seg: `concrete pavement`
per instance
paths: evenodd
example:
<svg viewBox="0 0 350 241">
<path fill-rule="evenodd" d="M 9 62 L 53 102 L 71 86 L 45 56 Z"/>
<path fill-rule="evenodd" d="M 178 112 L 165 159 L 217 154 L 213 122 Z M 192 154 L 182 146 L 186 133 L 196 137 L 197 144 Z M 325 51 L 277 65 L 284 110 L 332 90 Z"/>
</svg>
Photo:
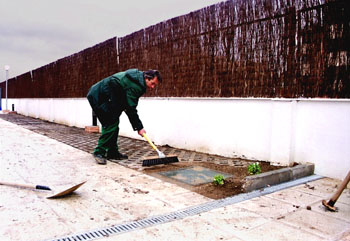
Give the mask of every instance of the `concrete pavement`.
<svg viewBox="0 0 350 241">
<path fill-rule="evenodd" d="M 110 162 L 105 166 L 96 165 L 90 154 L 65 144 L 36 133 L 14 124 L 0 119 L 0 176 L 2 181 L 40 184 L 56 187 L 87 181 L 74 195 L 61 199 L 46 199 L 46 192 L 11 187 L 0 185 L 0 240 L 79 240 L 76 235 L 122 224 L 129 224 L 152 217 L 162 216 L 182 210 L 188 210 L 195 206 L 204 205 L 214 201 L 171 183 L 164 182 L 158 179 L 123 166 Z M 129 231 L 118 234 L 107 234 L 98 240 L 278 240 L 350 240 L 350 190 L 346 189 L 336 204 L 340 211 L 333 213 L 325 210 L 321 203 L 321 199 L 330 199 L 342 180 L 323 178 L 318 180 L 240 202 L 212 209 L 141 228 L 133 228 Z"/>
</svg>

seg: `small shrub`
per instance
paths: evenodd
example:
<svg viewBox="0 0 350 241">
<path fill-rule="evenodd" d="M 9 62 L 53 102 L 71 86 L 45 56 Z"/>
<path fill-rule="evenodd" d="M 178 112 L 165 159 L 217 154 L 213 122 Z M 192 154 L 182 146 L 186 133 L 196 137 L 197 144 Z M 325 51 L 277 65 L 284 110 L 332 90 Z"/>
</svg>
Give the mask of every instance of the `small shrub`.
<svg viewBox="0 0 350 241">
<path fill-rule="evenodd" d="M 261 168 L 259 163 L 257 161 L 256 163 L 250 164 L 248 167 L 248 171 L 250 175 L 260 174 L 261 172 Z"/>
<path fill-rule="evenodd" d="M 224 185 L 224 176 L 222 175 L 215 175 L 214 178 L 213 183 L 216 185 Z"/>
</svg>

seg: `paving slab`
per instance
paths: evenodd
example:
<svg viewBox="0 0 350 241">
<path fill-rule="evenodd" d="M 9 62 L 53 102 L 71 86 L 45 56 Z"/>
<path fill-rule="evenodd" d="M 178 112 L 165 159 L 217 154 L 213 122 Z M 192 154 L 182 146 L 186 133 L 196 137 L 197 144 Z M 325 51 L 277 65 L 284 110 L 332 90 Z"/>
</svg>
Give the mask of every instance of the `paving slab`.
<svg viewBox="0 0 350 241">
<path fill-rule="evenodd" d="M 211 223 L 211 225 L 215 226 L 219 229 L 225 231 L 229 233 L 236 234 L 248 230 L 252 230 L 264 224 L 265 223 L 269 222 L 269 219 L 264 217 L 258 213 L 251 211 L 243 209 L 238 205 L 232 205 L 225 207 L 202 214 L 201 217 Z"/>
<path fill-rule="evenodd" d="M 336 218 L 329 216 L 325 215 L 324 213 L 314 212 L 311 210 L 301 209 L 300 211 L 292 213 L 288 215 L 283 219 L 283 223 L 285 223 L 297 228 L 319 236 L 328 239 L 335 237 L 344 231 L 344 227 L 349 227 L 350 223 L 344 222 Z"/>
<path fill-rule="evenodd" d="M 327 240 L 322 237 L 294 227 L 284 223 L 278 222 L 272 221 L 274 222 L 269 222 L 262 225 L 252 230 L 235 234 L 243 240 L 250 241 L 264 241 L 279 240 L 308 241 L 316 241 Z"/>
<path fill-rule="evenodd" d="M 219 229 L 218 225 L 214 225 L 205 218 L 197 217 L 191 217 L 172 223 L 168 223 L 161 225 L 149 228 L 139 231 L 135 233 L 132 232 L 123 234 L 118 237 L 118 240 L 163 240 L 169 241 L 178 240 L 225 240 L 240 241 L 240 239 L 234 235 L 232 231 L 227 231 Z"/>
<path fill-rule="evenodd" d="M 0 230 L 0 240 L 20 240 L 18 234 L 8 231 L 9 226 L 24 230 L 31 226 L 32 230 L 28 232 L 26 240 L 36 240 L 44 238 L 53 238 L 84 230 L 107 226 L 118 223 L 135 220 L 176 210 L 181 208 L 206 202 L 211 199 L 198 195 L 171 183 L 163 183 L 158 179 L 113 163 L 105 166 L 96 165 L 94 159 L 90 154 L 28 130 L 0 119 L 0 143 L 1 167 L 1 178 L 7 178 L 2 181 L 49 185 L 51 187 L 87 181 L 74 195 L 61 199 L 46 199 L 47 192 L 23 189 L 0 185 L 0 215 L 1 219 Z M 42 232 L 42 228 L 39 224 L 48 220 L 63 223 L 62 227 L 69 227 L 69 229 L 57 229 L 53 226 L 47 228 L 46 236 Z"/>
<path fill-rule="evenodd" d="M 310 206 L 312 210 L 328 217 L 330 217 L 345 221 L 345 222 L 349 223 L 349 229 L 350 227 L 350 204 L 345 204 L 341 202 L 337 202 L 336 205 L 335 205 L 338 211 L 337 212 L 333 212 L 328 210 L 325 210 L 325 207 L 319 202 L 316 203 Z"/>
<path fill-rule="evenodd" d="M 15 182 L 32 182 L 56 187 L 64 184 L 77 183 L 87 180 L 87 182 L 72 195 L 62 199 L 46 199 L 47 192 L 21 189 L 0 185 L 0 240 L 51 240 L 65 237 L 111 226 L 145 219 L 208 203 L 212 200 L 170 183 L 115 163 L 109 163 L 105 166 L 97 165 L 90 154 L 72 146 L 53 139 L 15 124 L 0 119 L 0 178 Z M 349 188 L 345 189 L 335 206 L 340 210 L 336 213 L 327 211 L 321 206 L 321 200 L 329 198 L 337 189 L 342 180 L 325 178 L 280 191 L 239 202 L 164 223 L 102 238 L 99 240 L 274 240 L 350 240 L 350 195 Z M 174 149 L 170 151 L 180 153 L 185 156 L 189 153 Z M 219 161 L 211 156 L 202 156 L 213 161 Z M 193 161 L 200 156 L 191 154 Z"/>
<path fill-rule="evenodd" d="M 339 180 L 328 178 L 325 178 L 309 183 L 295 187 L 293 189 L 313 195 L 318 196 L 323 199 L 329 200 L 334 194 L 340 185 L 341 181 Z M 350 196 L 350 183 L 349 183 L 347 188 L 343 191 L 341 195 L 337 201 L 337 203 L 340 203 L 349 204 Z"/>
<path fill-rule="evenodd" d="M 322 201 L 322 197 L 317 196 L 307 193 L 301 192 L 297 190 L 291 190 L 287 189 L 282 191 L 270 194 L 269 197 L 278 200 L 291 204 L 298 208 L 303 208 L 316 202 L 320 202 Z"/>
<path fill-rule="evenodd" d="M 259 213 L 259 215 L 260 215 L 267 218 L 273 218 L 277 219 L 283 217 L 288 213 L 296 211 L 298 208 L 293 204 L 275 199 L 268 196 L 260 196 L 262 197 L 255 198 L 245 201 L 241 202 L 240 205 L 244 210 L 248 210 L 251 212 Z"/>
</svg>

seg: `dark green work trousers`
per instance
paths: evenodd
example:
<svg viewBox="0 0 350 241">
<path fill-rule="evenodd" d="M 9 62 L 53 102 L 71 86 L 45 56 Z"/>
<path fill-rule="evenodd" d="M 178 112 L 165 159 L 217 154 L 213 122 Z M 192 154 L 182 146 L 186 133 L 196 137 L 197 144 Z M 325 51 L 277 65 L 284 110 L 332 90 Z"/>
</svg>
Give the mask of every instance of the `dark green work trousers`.
<svg viewBox="0 0 350 241">
<path fill-rule="evenodd" d="M 116 122 L 110 125 L 106 126 L 102 126 L 101 136 L 100 137 L 98 141 L 97 147 L 94 150 L 94 154 L 99 154 L 103 156 L 107 156 L 112 155 L 118 153 L 118 145 L 119 125 L 119 118 Z"/>
</svg>

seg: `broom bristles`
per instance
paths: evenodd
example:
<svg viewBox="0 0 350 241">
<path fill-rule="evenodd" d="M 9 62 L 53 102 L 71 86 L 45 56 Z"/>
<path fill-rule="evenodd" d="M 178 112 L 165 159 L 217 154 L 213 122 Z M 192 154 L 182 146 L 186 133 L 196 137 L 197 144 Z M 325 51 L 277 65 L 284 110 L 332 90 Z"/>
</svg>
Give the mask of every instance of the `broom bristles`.
<svg viewBox="0 0 350 241">
<path fill-rule="evenodd" d="M 163 164 L 167 164 L 172 163 L 179 162 L 177 156 L 168 156 L 161 158 L 157 156 L 157 157 L 150 158 L 146 159 L 143 160 L 142 166 L 150 166 Z"/>
</svg>

